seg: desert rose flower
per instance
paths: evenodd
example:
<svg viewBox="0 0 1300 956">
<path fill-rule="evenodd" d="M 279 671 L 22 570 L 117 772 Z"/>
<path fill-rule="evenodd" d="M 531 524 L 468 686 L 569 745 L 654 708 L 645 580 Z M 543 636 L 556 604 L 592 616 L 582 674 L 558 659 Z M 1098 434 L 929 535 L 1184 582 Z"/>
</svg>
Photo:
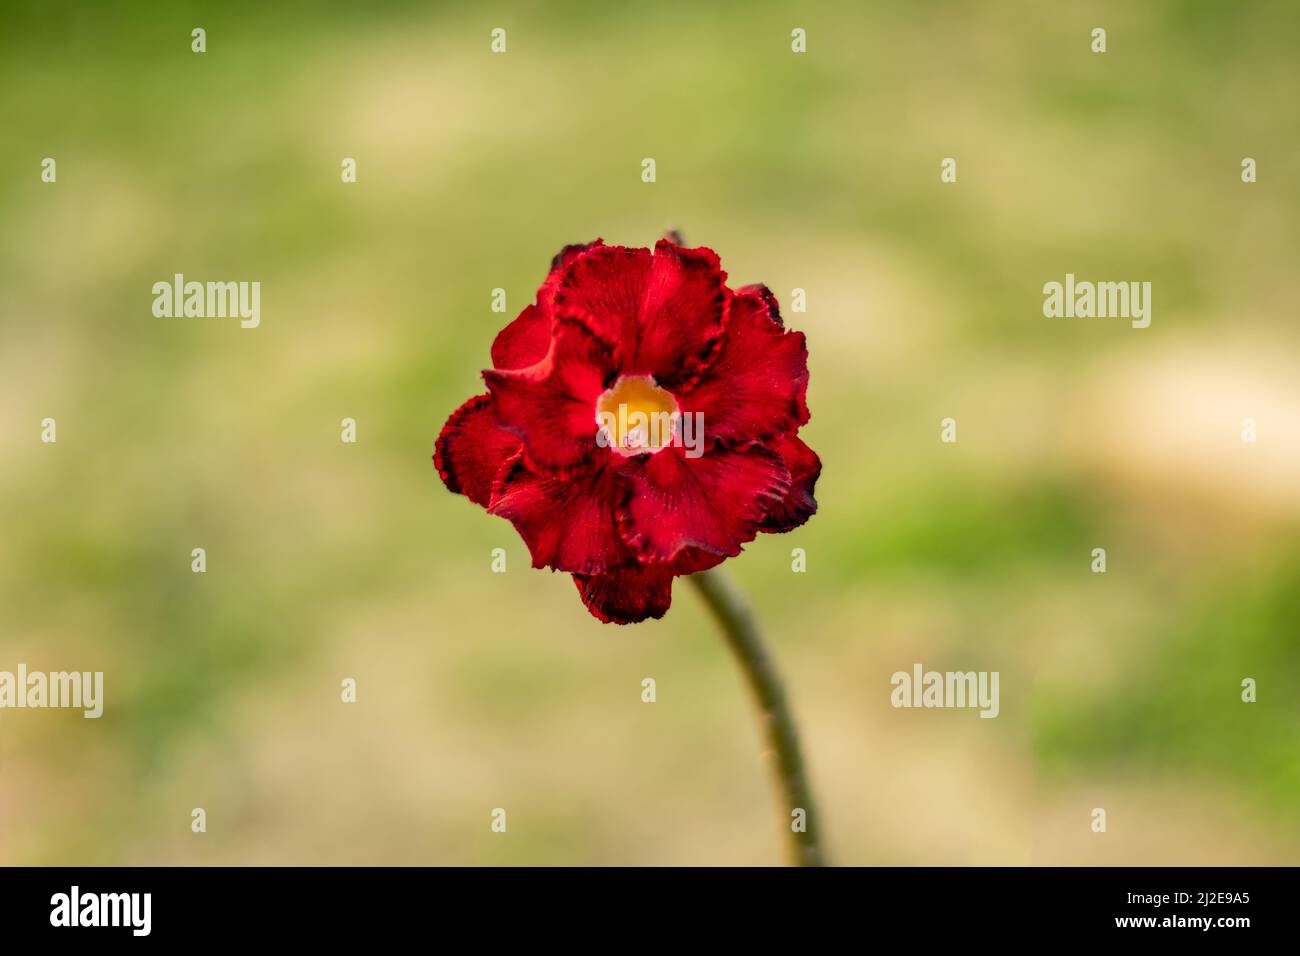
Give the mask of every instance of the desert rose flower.
<svg viewBox="0 0 1300 956">
<path fill-rule="evenodd" d="M 434 463 L 447 487 L 513 523 L 530 550 L 533 566 L 571 573 L 585 606 L 601 621 L 625 624 L 663 616 L 670 606 L 673 577 L 701 572 L 735 555 L 760 532 L 788 532 L 816 512 L 814 489 L 822 463 L 796 433 L 809 419 L 805 336 L 784 328 L 773 293 L 761 284 L 730 290 L 716 254 L 708 248 L 685 248 L 665 239 L 651 249 L 605 246 L 602 241 L 566 247 L 556 258 L 533 303 L 498 334 L 491 348 L 492 368 L 483 372 L 488 392 L 471 398 L 450 416 L 435 443 Z"/>
<path fill-rule="evenodd" d="M 606 246 L 599 240 L 562 249 L 532 304 L 498 334 L 491 348 L 493 368 L 483 372 L 489 390 L 454 411 L 435 442 L 434 462 L 447 487 L 512 522 L 529 547 L 534 565 L 572 574 L 584 604 L 601 621 L 625 624 L 663 616 L 670 604 L 673 579 L 687 574 L 713 615 L 757 699 L 781 797 L 780 818 L 798 865 L 822 865 L 820 831 L 791 709 L 773 660 L 744 601 L 716 567 L 761 532 L 784 532 L 803 524 L 818 508 L 813 493 L 822 463 L 796 433 L 807 421 L 807 354 L 803 334 L 784 330 L 774 295 L 761 284 L 731 290 L 714 251 L 664 239 L 650 249 Z"/>
</svg>

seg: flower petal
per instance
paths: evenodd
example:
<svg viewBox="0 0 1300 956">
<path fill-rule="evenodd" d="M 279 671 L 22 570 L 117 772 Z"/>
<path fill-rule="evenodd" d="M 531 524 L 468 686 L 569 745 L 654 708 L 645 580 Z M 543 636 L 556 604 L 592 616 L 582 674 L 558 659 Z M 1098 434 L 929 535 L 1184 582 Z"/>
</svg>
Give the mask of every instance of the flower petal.
<svg viewBox="0 0 1300 956">
<path fill-rule="evenodd" d="M 535 303 L 530 305 L 498 334 L 491 347 L 491 355 L 494 369 L 521 369 L 535 364 L 545 358 L 549 350 L 551 335 L 551 321 L 553 300 L 561 278 L 572 260 L 591 248 L 603 245 L 603 240 L 598 238 L 592 242 L 566 245 L 553 257 L 549 274 L 538 291 Z"/>
<path fill-rule="evenodd" d="M 650 618 L 661 619 L 670 606 L 673 574 L 666 566 L 658 564 L 642 565 L 633 563 L 607 574 L 587 575 L 574 574 L 574 580 L 583 602 L 592 614 L 603 622 L 622 624 L 637 623 Z"/>
<path fill-rule="evenodd" d="M 691 381 L 711 359 L 723 328 L 723 311 L 725 300 L 725 275 L 716 254 L 708 248 L 684 249 L 661 239 L 656 246 L 645 296 L 639 315 L 637 350 L 631 364 L 624 363 L 624 373 L 652 374 L 662 386 L 670 388 Z"/>
<path fill-rule="evenodd" d="M 816 512 L 817 506 L 814 491 L 822 466 L 819 458 L 811 448 L 795 435 L 791 434 L 782 437 L 773 447 L 780 453 L 791 475 L 790 488 L 781 502 L 771 509 L 762 522 L 762 531 L 781 533 L 789 531 L 801 525 Z"/>
<path fill-rule="evenodd" d="M 693 547 L 688 547 L 679 551 L 672 563 L 673 572 L 677 575 L 687 575 L 710 569 L 727 560 L 728 554 L 716 554 Z"/>
<path fill-rule="evenodd" d="M 555 316 L 580 322 L 620 356 L 635 356 L 637 319 L 644 299 L 653 263 L 650 249 L 600 245 L 571 258 L 560 277 L 554 294 L 553 307 Z"/>
<path fill-rule="evenodd" d="M 569 469 L 589 459 L 596 447 L 595 403 L 614 375 L 613 360 L 607 349 L 579 323 L 557 319 L 548 356 L 531 367 L 513 370 L 495 369 L 482 372 L 494 400 L 499 423 L 520 436 L 532 464 L 540 468 Z"/>
<path fill-rule="evenodd" d="M 434 463 L 449 490 L 465 495 L 480 506 L 487 507 L 494 482 L 506 461 L 522 447 L 518 436 L 498 426 L 493 412 L 491 395 L 483 394 L 468 400 L 449 417 L 435 442 Z"/>
<path fill-rule="evenodd" d="M 629 459 L 624 471 L 634 492 L 625 508 L 624 537 L 645 561 L 673 561 L 691 555 L 690 549 L 728 557 L 739 553 L 742 544 L 753 539 L 763 518 L 785 497 L 789 488 L 789 474 L 779 455 L 758 445 L 737 449 L 718 448 L 697 458 L 686 457 L 683 449 L 673 446 L 646 458 Z"/>
<path fill-rule="evenodd" d="M 785 434 L 772 446 L 781 456 L 790 472 L 790 490 L 763 520 L 762 531 L 781 532 L 792 531 L 816 513 L 816 499 L 813 494 L 818 478 L 822 473 L 822 459 L 795 434 Z"/>
<path fill-rule="evenodd" d="M 796 430 L 810 419 L 806 401 L 808 377 L 806 344 L 802 333 L 783 331 L 772 294 L 763 286 L 749 286 L 730 297 L 720 351 L 696 384 L 677 395 L 682 412 L 700 412 L 705 439 L 729 444 L 763 439 Z"/>
<path fill-rule="evenodd" d="M 779 305 L 777 298 L 766 285 L 759 283 L 745 286 L 736 290 L 734 296 L 741 301 L 729 303 L 729 307 L 733 310 L 743 308 L 763 313 L 779 328 L 784 329 L 784 324 L 780 314 Z"/>
<path fill-rule="evenodd" d="M 570 244 L 566 245 L 552 258 L 550 275 L 548 275 L 547 284 L 558 283 L 562 270 L 577 257 L 590 249 L 604 246 L 603 239 L 599 237 L 591 242 Z"/>
<path fill-rule="evenodd" d="M 609 452 L 605 451 L 605 460 L 592 469 L 567 476 L 533 473 L 522 454 L 513 459 L 503 471 L 494 489 L 489 512 L 511 520 L 529 548 L 534 566 L 585 574 L 605 572 L 626 562 L 630 554 L 619 532 L 619 514 L 630 490 L 609 462 Z"/>
<path fill-rule="evenodd" d="M 492 365 L 497 369 L 522 369 L 542 361 L 548 353 L 551 339 L 551 320 L 548 314 L 535 305 L 529 305 L 510 323 L 498 333 L 491 346 Z"/>
<path fill-rule="evenodd" d="M 711 358 L 722 329 L 725 275 L 715 254 L 707 248 L 684 249 L 662 239 L 654 250 L 595 245 L 572 258 L 560 280 L 554 298 L 554 315 L 578 320 L 614 350 L 622 374 L 649 374 L 667 388 L 691 380 Z"/>
</svg>

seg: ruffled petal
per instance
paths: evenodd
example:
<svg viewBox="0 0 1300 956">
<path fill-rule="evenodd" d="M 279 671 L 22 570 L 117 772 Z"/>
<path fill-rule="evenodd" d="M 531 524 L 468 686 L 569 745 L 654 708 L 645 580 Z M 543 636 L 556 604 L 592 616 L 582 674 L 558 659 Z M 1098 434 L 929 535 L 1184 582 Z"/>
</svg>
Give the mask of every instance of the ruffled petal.
<svg viewBox="0 0 1300 956">
<path fill-rule="evenodd" d="M 640 622 L 649 618 L 661 619 L 670 606 L 673 572 L 661 564 L 640 565 L 633 563 L 607 574 L 589 575 L 574 574 L 574 580 L 584 604 L 595 617 L 606 623 L 628 624 Z"/>
<path fill-rule="evenodd" d="M 613 361 L 607 349 L 581 325 L 568 321 L 556 320 L 549 353 L 540 363 L 518 370 L 493 369 L 482 372 L 494 400 L 499 424 L 519 435 L 531 462 L 539 468 L 568 469 L 587 461 L 596 447 L 595 403 L 614 375 Z"/>
<path fill-rule="evenodd" d="M 621 373 L 653 375 L 662 386 L 671 387 L 691 380 L 711 358 L 722 329 L 725 275 L 715 254 L 707 248 L 684 249 L 662 239 L 654 250 L 596 245 L 572 257 L 555 291 L 554 314 L 580 322 L 614 351 Z"/>
<path fill-rule="evenodd" d="M 592 469 L 567 476 L 537 473 L 528 468 L 524 456 L 518 456 L 507 465 L 495 486 L 489 511 L 511 521 L 529 548 L 534 566 L 585 574 L 602 573 L 626 563 L 629 553 L 619 531 L 619 516 L 630 489 L 608 462 L 609 451 L 604 451 L 606 459 Z"/>
<path fill-rule="evenodd" d="M 779 304 L 776 297 L 766 285 L 759 283 L 745 286 L 736 290 L 734 296 L 742 301 L 738 303 L 729 303 L 730 309 L 745 308 L 765 314 L 777 328 L 784 329 L 784 324 L 780 314 Z"/>
<path fill-rule="evenodd" d="M 761 525 L 762 531 L 779 533 L 790 531 L 806 522 L 817 511 L 817 503 L 813 493 L 822 468 L 820 459 L 810 447 L 794 434 L 783 436 L 772 446 L 782 457 L 791 476 L 790 488 L 783 499 L 768 512 Z"/>
<path fill-rule="evenodd" d="M 576 258 L 590 249 L 604 246 L 603 239 L 599 237 L 588 243 L 577 243 L 564 246 L 553 258 L 551 264 L 551 270 L 545 284 L 557 286 L 564 268 Z"/>
<path fill-rule="evenodd" d="M 755 538 L 761 520 L 787 495 L 790 476 L 779 455 L 758 445 L 737 449 L 718 448 L 697 458 L 688 458 L 680 447 L 672 447 L 645 458 L 629 459 L 624 471 L 634 492 L 625 509 L 624 537 L 644 561 L 673 562 L 687 549 L 727 556 L 739 554 L 742 544 Z"/>
<path fill-rule="evenodd" d="M 662 239 L 656 246 L 645 296 L 639 314 L 637 351 L 630 364 L 625 361 L 624 372 L 653 375 L 660 385 L 671 388 L 690 382 L 712 358 L 717 341 L 722 334 L 726 276 L 715 253 L 707 248 L 684 249 Z"/>
<path fill-rule="evenodd" d="M 535 303 L 529 306 L 498 334 L 491 347 L 491 355 L 494 369 L 522 369 L 542 361 L 548 353 L 551 339 L 551 321 L 554 296 L 565 270 L 574 259 L 589 249 L 603 245 L 603 240 L 598 238 L 592 242 L 567 245 L 553 257 L 549 274 L 538 291 Z"/>
<path fill-rule="evenodd" d="M 551 320 L 547 313 L 535 305 L 528 305 L 520 315 L 499 332 L 491 346 L 491 357 L 494 368 L 503 370 L 522 369 L 536 364 L 545 358 L 549 350 L 551 338 Z"/>
<path fill-rule="evenodd" d="M 806 397 L 808 380 L 807 351 L 803 333 L 783 331 L 767 288 L 750 286 L 731 296 L 728 303 L 727 316 L 719 354 L 694 386 L 677 394 L 682 412 L 701 414 L 702 432 L 708 442 L 734 443 L 760 440 L 796 430 L 809 419 Z"/>
<path fill-rule="evenodd" d="M 491 395 L 484 394 L 470 399 L 450 416 L 435 442 L 434 463 L 448 489 L 455 493 L 463 494 L 479 505 L 487 508 L 494 482 L 506 461 L 520 450 L 521 444 L 517 435 L 498 426 L 492 408 Z"/>
<path fill-rule="evenodd" d="M 653 258 L 649 249 L 600 245 L 570 258 L 556 286 L 552 305 L 555 316 L 580 322 L 622 359 L 635 356 L 638 318 L 653 265 Z"/>
<path fill-rule="evenodd" d="M 716 554 L 693 547 L 687 547 L 679 551 L 672 562 L 673 573 L 677 575 L 687 575 L 710 569 L 727 560 L 728 554 Z"/>
</svg>

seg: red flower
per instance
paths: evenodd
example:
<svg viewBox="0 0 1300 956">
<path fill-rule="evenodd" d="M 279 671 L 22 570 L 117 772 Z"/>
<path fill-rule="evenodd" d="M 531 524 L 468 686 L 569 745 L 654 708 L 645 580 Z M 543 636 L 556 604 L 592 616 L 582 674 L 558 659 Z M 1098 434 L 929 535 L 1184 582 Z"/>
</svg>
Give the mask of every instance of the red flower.
<svg viewBox="0 0 1300 956">
<path fill-rule="evenodd" d="M 785 331 L 774 295 L 761 284 L 730 290 L 716 254 L 707 248 L 685 249 L 663 239 L 652 250 L 606 246 L 600 241 L 561 250 L 535 301 L 498 334 L 490 349 L 494 368 L 482 372 L 489 389 L 452 413 L 436 441 L 434 461 L 447 487 L 512 522 L 528 546 L 535 566 L 572 573 L 585 606 L 603 622 L 629 623 L 662 616 L 670 606 L 672 578 L 709 568 L 740 552 L 760 531 L 785 532 L 800 525 L 817 510 L 813 493 L 822 463 L 796 433 L 808 420 L 806 348 L 802 333 Z"/>
</svg>

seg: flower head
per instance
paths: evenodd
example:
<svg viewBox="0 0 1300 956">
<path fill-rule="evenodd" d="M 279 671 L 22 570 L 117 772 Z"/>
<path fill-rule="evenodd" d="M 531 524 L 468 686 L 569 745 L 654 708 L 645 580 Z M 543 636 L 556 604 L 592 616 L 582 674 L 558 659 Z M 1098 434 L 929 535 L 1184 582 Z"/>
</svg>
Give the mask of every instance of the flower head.
<svg viewBox="0 0 1300 956">
<path fill-rule="evenodd" d="M 447 487 L 512 522 L 530 549 L 534 566 L 572 573 L 585 606 L 600 620 L 625 624 L 662 616 L 670 606 L 672 578 L 708 569 L 739 553 L 760 531 L 783 532 L 799 526 L 817 510 L 813 493 L 822 463 L 796 433 L 808 420 L 805 336 L 784 329 L 774 295 L 761 284 L 730 290 L 714 251 L 684 248 L 663 239 L 653 249 L 607 246 L 600 240 L 562 249 L 532 304 L 498 334 L 491 348 L 493 368 L 482 372 L 489 392 L 470 399 L 450 416 L 436 441 L 434 461 Z"/>
</svg>

